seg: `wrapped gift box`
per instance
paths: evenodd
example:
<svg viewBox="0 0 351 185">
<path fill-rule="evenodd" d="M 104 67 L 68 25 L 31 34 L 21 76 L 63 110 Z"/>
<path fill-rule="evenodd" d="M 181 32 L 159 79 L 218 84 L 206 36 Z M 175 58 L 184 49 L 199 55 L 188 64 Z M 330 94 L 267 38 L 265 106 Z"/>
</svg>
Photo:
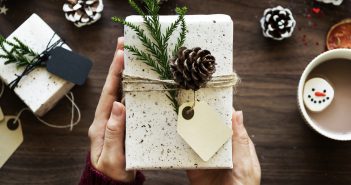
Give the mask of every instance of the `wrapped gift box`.
<svg viewBox="0 0 351 185">
<path fill-rule="evenodd" d="M 193 169 L 232 168 L 232 149 L 231 140 L 225 143 L 221 149 L 207 162 L 203 161 L 181 137 L 177 132 L 177 117 L 170 102 L 163 91 L 151 91 L 149 92 L 125 92 L 126 112 L 126 167 L 128 170 L 133 169 Z M 217 65 L 217 70 L 214 76 L 233 74 L 233 21 L 228 15 L 190 15 L 184 17 L 188 28 L 187 38 L 184 46 L 190 48 L 199 46 L 210 51 L 216 57 Z M 233 88 L 229 87 L 223 88 L 204 88 L 196 92 L 196 98 L 207 103 L 218 111 L 227 125 L 231 127 L 232 108 L 233 98 Z M 151 68 L 133 56 L 131 52 L 125 51 L 125 67 L 124 74 L 131 76 L 140 76 L 155 79 L 159 78 L 158 74 L 151 70 Z M 125 44 L 139 48 L 144 50 L 142 44 L 134 31 L 125 26 Z M 193 101 L 193 91 L 181 90 L 179 96 L 180 104 L 189 101 Z M 177 19 L 177 16 L 160 16 L 160 21 L 163 31 L 173 22 Z M 130 16 L 125 20 L 139 26 L 145 30 L 142 17 L 138 16 Z M 179 34 L 179 30 L 170 38 L 169 51 L 173 48 Z"/>
<path fill-rule="evenodd" d="M 48 72 L 46 68 L 38 67 L 27 75 L 23 77 L 14 91 L 32 111 L 35 115 L 42 116 L 52 108 L 75 84 L 64 80 Z M 12 41 L 14 37 L 16 37 L 23 42 L 33 50 L 39 54 L 45 50 L 48 44 L 55 33 L 38 15 L 34 14 L 26 20 L 26 21 L 6 39 Z M 24 68 L 17 68 L 15 64 L 4 65 L 5 60 L 0 58 L 0 77 L 7 85 L 16 78 L 16 74 L 21 74 Z M 51 43 L 53 43 L 60 39 L 56 34 Z M 64 48 L 70 49 L 67 45 L 63 45 Z M 1 49 L 0 53 L 3 52 Z"/>
</svg>

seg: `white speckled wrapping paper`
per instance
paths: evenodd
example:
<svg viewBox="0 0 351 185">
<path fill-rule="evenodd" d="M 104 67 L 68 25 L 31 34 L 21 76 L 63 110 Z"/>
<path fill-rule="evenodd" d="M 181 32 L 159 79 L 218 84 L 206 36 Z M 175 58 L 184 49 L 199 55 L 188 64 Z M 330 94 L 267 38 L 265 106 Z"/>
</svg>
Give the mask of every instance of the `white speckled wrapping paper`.
<svg viewBox="0 0 351 185">
<path fill-rule="evenodd" d="M 224 144 L 222 148 L 207 162 L 203 161 L 177 133 L 177 116 L 172 107 L 164 92 L 153 91 L 151 92 L 129 92 L 125 94 L 126 108 L 127 117 L 126 118 L 126 167 L 128 170 L 133 169 L 194 169 L 233 168 L 231 140 Z M 187 38 L 184 46 L 190 48 L 198 46 L 210 50 L 212 54 L 216 57 L 217 64 L 217 70 L 214 76 L 219 76 L 233 73 L 233 21 L 228 15 L 188 15 L 185 18 L 188 29 Z M 233 88 L 215 88 L 211 89 L 207 88 L 201 89 L 196 93 L 196 98 L 201 101 L 205 101 L 216 109 L 224 119 L 226 124 L 231 127 L 231 121 L 233 97 Z M 157 74 L 141 61 L 136 60 L 129 51 L 125 51 L 125 67 L 124 74 L 134 76 L 144 76 L 150 78 L 158 78 Z M 138 48 L 142 49 L 144 48 L 133 30 L 125 26 L 125 45 L 134 45 Z M 163 32 L 178 16 L 159 16 Z M 193 91 L 188 91 L 182 90 L 179 95 L 180 103 L 193 100 Z M 129 16 L 126 20 L 144 28 L 142 17 L 139 16 Z M 172 50 L 179 34 L 179 30 L 170 38 L 170 43 L 169 50 Z"/>
<path fill-rule="evenodd" d="M 23 77 L 14 91 L 32 111 L 35 115 L 42 116 L 48 111 L 74 86 L 74 84 L 64 80 L 50 73 L 44 68 L 37 68 L 27 75 Z M 18 28 L 6 39 L 11 40 L 16 37 L 27 45 L 36 52 L 40 53 L 45 50 L 48 43 L 55 32 L 37 15 L 33 14 Z M 7 85 L 16 78 L 15 74 L 21 74 L 24 68 L 17 69 L 15 64 L 4 65 L 5 60 L 0 58 L 0 77 Z M 60 37 L 56 35 L 52 41 L 52 43 L 56 42 Z M 70 49 L 67 45 L 63 45 L 63 48 Z M 0 53 L 3 52 L 1 49 Z"/>
</svg>

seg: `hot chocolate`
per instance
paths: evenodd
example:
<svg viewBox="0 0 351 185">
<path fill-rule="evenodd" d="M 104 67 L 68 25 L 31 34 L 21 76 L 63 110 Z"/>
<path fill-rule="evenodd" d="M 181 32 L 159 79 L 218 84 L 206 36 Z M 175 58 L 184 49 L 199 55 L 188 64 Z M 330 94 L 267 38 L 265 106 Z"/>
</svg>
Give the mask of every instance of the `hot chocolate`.
<svg viewBox="0 0 351 185">
<path fill-rule="evenodd" d="M 351 133 L 351 60 L 343 59 L 334 59 L 325 62 L 319 65 L 311 71 L 307 79 L 308 80 L 312 78 L 319 77 L 327 80 L 333 87 L 335 91 L 334 98 L 329 107 L 321 112 L 314 112 L 308 111 L 308 113 L 315 123 L 319 126 L 324 129 L 332 132 L 343 133 Z"/>
</svg>

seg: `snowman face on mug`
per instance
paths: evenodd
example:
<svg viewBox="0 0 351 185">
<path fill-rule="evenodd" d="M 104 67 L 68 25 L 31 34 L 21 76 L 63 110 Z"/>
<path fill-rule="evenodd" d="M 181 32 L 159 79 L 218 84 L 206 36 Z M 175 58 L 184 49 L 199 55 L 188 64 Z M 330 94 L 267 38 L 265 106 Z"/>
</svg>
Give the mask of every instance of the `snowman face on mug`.
<svg viewBox="0 0 351 185">
<path fill-rule="evenodd" d="M 334 97 L 334 90 L 332 86 L 325 80 L 321 78 L 312 78 L 305 83 L 303 95 L 304 101 L 306 108 L 313 112 L 320 112 L 326 109 L 331 103 Z"/>
</svg>

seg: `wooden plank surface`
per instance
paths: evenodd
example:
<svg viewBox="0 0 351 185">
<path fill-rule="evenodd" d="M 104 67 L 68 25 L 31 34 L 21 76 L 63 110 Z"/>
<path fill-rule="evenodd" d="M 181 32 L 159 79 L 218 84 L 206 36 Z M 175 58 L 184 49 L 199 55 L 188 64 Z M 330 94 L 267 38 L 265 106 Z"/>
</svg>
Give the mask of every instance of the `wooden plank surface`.
<svg viewBox="0 0 351 185">
<path fill-rule="evenodd" d="M 235 22 L 234 47 L 234 62 L 236 70 L 243 79 L 235 97 L 235 107 L 244 111 L 245 124 L 256 146 L 262 168 L 262 185 L 310 185 L 314 184 L 323 185 L 351 185 L 351 144 L 347 142 L 338 142 L 327 139 L 315 133 L 304 122 L 299 113 L 296 102 L 297 84 L 301 73 L 310 60 L 325 50 L 325 36 L 330 26 L 338 21 L 351 15 L 351 1 L 346 0 L 340 7 L 323 5 L 321 13 L 315 14 L 311 11 L 313 0 L 190 0 L 171 0 L 162 7 L 162 14 L 173 14 L 175 5 L 188 5 L 190 14 L 210 14 L 221 13 L 230 15 Z M 0 33 L 7 36 L 33 13 L 37 13 L 77 52 L 90 57 L 94 62 L 94 67 L 85 86 L 75 87 L 73 91 L 83 115 L 82 122 L 73 131 L 52 129 L 39 123 L 32 114 L 27 112 L 21 117 L 24 131 L 24 143 L 0 171 L 0 185 L 22 184 L 41 185 L 47 184 L 58 185 L 77 184 L 84 166 L 89 144 L 87 131 L 92 121 L 97 102 L 114 53 L 117 37 L 123 34 L 121 26 L 111 22 L 109 18 L 115 15 L 124 17 L 134 13 L 125 0 L 104 0 L 105 8 L 102 20 L 91 26 L 79 29 L 65 20 L 62 10 L 63 1 L 55 0 L 42 1 L 26 0 L 8 0 L 9 13 L 5 16 L 0 15 Z M 292 38 L 281 42 L 272 41 L 262 36 L 259 21 L 264 8 L 280 5 L 291 9 L 297 21 L 297 27 Z M 148 180 L 146 185 L 172 185 L 189 184 L 183 171 L 154 171 L 146 173 Z M 7 88 L 0 104 L 6 115 L 14 114 L 25 106 L 16 95 Z M 69 121 L 68 113 L 70 108 L 68 102 L 63 100 L 44 118 L 53 122 L 64 123 Z"/>
</svg>

